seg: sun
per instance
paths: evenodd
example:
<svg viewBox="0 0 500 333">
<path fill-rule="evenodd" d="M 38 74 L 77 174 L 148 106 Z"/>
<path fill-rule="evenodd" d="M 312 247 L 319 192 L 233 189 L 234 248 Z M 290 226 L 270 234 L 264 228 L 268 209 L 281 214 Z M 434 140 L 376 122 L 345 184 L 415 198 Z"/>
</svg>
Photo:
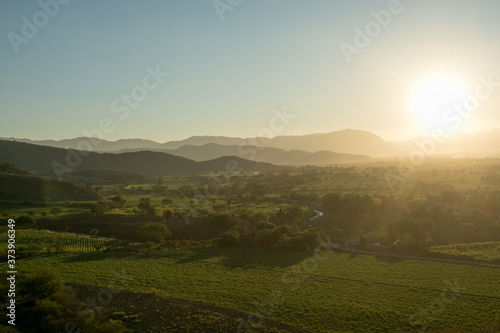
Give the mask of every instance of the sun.
<svg viewBox="0 0 500 333">
<path fill-rule="evenodd" d="M 413 94 L 412 105 L 413 111 L 419 120 L 423 129 L 427 134 L 436 129 L 441 129 L 448 133 L 451 130 L 449 122 L 446 122 L 446 115 L 455 104 L 463 102 L 467 95 L 467 88 L 461 81 L 451 76 L 446 76 L 440 74 L 429 77 L 419 83 L 416 87 Z"/>
</svg>

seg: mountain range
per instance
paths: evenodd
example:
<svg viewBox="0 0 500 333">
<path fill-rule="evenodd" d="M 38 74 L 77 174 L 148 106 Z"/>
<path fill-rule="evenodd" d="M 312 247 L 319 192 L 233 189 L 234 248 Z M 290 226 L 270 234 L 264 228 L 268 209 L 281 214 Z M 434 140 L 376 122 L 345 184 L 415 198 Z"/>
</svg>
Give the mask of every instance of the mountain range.
<svg viewBox="0 0 500 333">
<path fill-rule="evenodd" d="M 247 138 L 216 136 L 194 136 L 183 140 L 161 143 L 150 140 L 138 139 L 124 139 L 116 141 L 111 141 L 83 137 L 58 141 L 54 140 L 41 140 L 37 141 L 27 139 L 5 138 L 4 141 L 14 141 L 58 148 L 90 150 L 94 152 L 109 153 L 137 153 L 143 151 L 149 151 L 150 155 L 143 153 L 144 157 L 158 156 L 160 163 L 171 164 L 164 155 L 151 155 L 152 152 L 163 153 L 188 159 L 192 162 L 183 161 L 180 165 L 187 166 L 187 170 L 199 170 L 199 167 L 193 167 L 190 163 L 207 161 L 227 156 L 232 156 L 256 162 L 263 162 L 278 165 L 327 165 L 370 161 L 374 157 L 390 157 L 406 155 L 417 149 L 429 151 L 433 153 L 473 157 L 500 156 L 500 129 L 496 128 L 489 131 L 470 133 L 456 133 L 451 135 L 443 142 L 437 143 L 431 138 L 422 137 L 402 142 L 387 141 L 369 131 L 353 130 L 349 129 L 324 133 L 290 136 L 278 136 L 271 139 L 261 137 Z M 181 169 L 171 166 L 168 172 L 181 172 Z M 105 153 L 99 160 L 111 159 Z"/>
<path fill-rule="evenodd" d="M 60 176 L 75 170 L 84 170 L 88 169 L 101 170 L 116 170 L 136 174 L 160 175 L 194 173 L 227 172 L 264 172 L 283 171 L 289 168 L 268 163 L 251 161 L 235 156 L 227 156 L 207 161 L 199 162 L 182 157 L 161 152 L 145 151 L 118 153 L 99 153 L 51 147 L 19 142 L 0 140 L 0 161 L 12 164 L 20 168 L 42 175 L 53 176 Z"/>
</svg>

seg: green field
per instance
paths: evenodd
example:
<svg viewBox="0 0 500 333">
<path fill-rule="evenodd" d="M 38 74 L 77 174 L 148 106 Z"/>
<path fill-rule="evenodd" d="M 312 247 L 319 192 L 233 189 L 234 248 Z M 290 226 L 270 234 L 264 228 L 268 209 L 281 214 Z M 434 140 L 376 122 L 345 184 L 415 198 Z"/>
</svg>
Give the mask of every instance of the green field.
<svg viewBox="0 0 500 333">
<path fill-rule="evenodd" d="M 38 253 L 65 252 L 90 252 L 111 250 L 118 247 L 116 240 L 91 237 L 89 236 L 80 236 L 68 233 L 61 233 L 44 230 L 30 229 L 16 229 L 16 246 L 18 255 L 24 252 L 29 252 L 33 254 Z M 0 244 L 2 244 L 2 249 L 7 249 L 8 236 L 6 227 L 0 229 Z"/>
<path fill-rule="evenodd" d="M 455 244 L 450 245 L 433 246 L 428 249 L 432 253 L 456 256 L 466 256 L 476 261 L 483 262 L 489 262 L 500 263 L 500 242 L 485 242 L 481 243 Z"/>
<path fill-rule="evenodd" d="M 493 268 L 398 259 L 384 259 L 375 257 L 323 251 L 315 254 L 311 252 L 289 253 L 267 251 L 260 249 L 230 249 L 226 250 L 205 250 L 138 254 L 134 253 L 60 254 L 34 259 L 28 259 L 18 262 L 18 270 L 27 274 L 35 272 L 38 268 L 50 266 L 68 281 L 94 284 L 139 291 L 203 302 L 231 309 L 240 310 L 318 332 L 362 331 L 366 332 L 415 331 L 422 329 L 462 328 L 468 331 L 480 330 L 492 326 L 500 308 L 500 270 Z M 244 325 L 251 325 L 255 317 L 242 318 Z M 117 272 L 122 276 L 119 284 L 116 280 Z"/>
</svg>

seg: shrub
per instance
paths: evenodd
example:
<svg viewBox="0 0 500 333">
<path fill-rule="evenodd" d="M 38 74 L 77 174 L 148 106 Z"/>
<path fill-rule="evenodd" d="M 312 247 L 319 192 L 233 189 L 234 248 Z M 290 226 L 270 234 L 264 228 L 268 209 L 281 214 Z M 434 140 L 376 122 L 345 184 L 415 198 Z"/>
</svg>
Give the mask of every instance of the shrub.
<svg viewBox="0 0 500 333">
<path fill-rule="evenodd" d="M 62 213 L 63 212 L 63 208 L 58 206 L 54 207 L 50 209 L 50 214 L 54 215 L 58 215 Z"/>
<path fill-rule="evenodd" d="M 16 220 L 16 225 L 19 226 L 29 228 L 34 228 L 37 226 L 35 218 L 31 217 L 33 216 L 25 215 L 20 215 Z"/>
<path fill-rule="evenodd" d="M 171 232 L 170 231 L 164 224 L 160 223 L 151 223 L 153 224 L 149 224 L 145 225 L 138 230 L 138 234 L 142 236 L 145 240 L 149 241 L 160 242 L 165 239 L 171 236 Z"/>
<path fill-rule="evenodd" d="M 235 230 L 229 230 L 221 235 L 216 241 L 216 244 L 220 246 L 221 247 L 227 248 L 231 247 L 235 247 L 239 246 L 241 242 L 240 239 L 240 234 Z"/>
</svg>

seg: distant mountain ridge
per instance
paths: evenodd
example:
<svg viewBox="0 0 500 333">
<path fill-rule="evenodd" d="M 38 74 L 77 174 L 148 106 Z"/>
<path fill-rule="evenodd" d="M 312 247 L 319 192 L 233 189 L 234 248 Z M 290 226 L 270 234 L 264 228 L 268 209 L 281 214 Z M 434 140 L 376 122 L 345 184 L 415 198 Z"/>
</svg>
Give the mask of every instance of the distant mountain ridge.
<svg viewBox="0 0 500 333">
<path fill-rule="evenodd" d="M 221 172 L 228 171 L 229 162 L 238 166 L 233 171 L 239 170 L 243 172 L 263 172 L 282 171 L 286 169 L 272 164 L 252 161 L 233 156 L 210 161 L 198 162 L 182 157 L 160 152 L 146 151 L 126 153 L 105 153 L 85 152 L 37 145 L 26 143 L 0 140 L 0 160 L 14 165 L 23 169 L 41 174 L 45 174 L 53 176 L 75 170 L 95 169 L 110 170 L 117 170 L 132 173 L 138 173 L 154 175 Z"/>
<path fill-rule="evenodd" d="M 427 138 L 416 138 L 408 141 L 398 142 L 387 141 L 371 132 L 359 130 L 346 129 L 332 132 L 290 136 L 278 136 L 271 139 L 265 138 L 245 138 L 218 136 L 195 136 L 182 140 L 159 143 L 151 140 L 137 139 L 124 139 L 116 141 L 109 141 L 83 137 L 58 141 L 52 140 L 36 140 L 7 138 L 3 140 L 15 141 L 61 148 L 84 149 L 89 146 L 95 152 L 127 152 L 147 150 L 163 152 L 199 161 L 217 158 L 222 156 L 233 155 L 252 160 L 276 164 L 289 165 L 325 164 L 361 161 L 369 157 L 386 157 L 406 155 L 420 147 L 415 143 Z M 500 129 L 496 128 L 492 130 L 472 133 L 456 133 L 449 136 L 445 142 L 436 145 L 434 152 L 441 154 L 473 154 L 498 156 L 500 152 Z M 253 150 L 257 150 L 258 154 L 249 153 Z M 330 151 L 333 155 L 325 153 Z M 350 154 L 345 156 L 337 154 Z"/>
<path fill-rule="evenodd" d="M 276 148 L 242 145 L 241 146 L 231 145 L 223 145 L 212 143 L 200 146 L 192 145 L 185 145 L 175 149 L 154 149 L 153 151 L 163 152 L 197 161 L 203 161 L 210 160 L 225 156 L 237 156 L 251 160 L 279 165 L 301 166 L 304 165 L 328 165 L 342 163 L 349 163 L 364 162 L 372 160 L 369 156 L 361 155 L 334 153 L 329 151 L 325 151 L 313 153 L 299 150 L 294 150 L 288 151 Z M 140 151 L 143 149 L 127 149 L 120 152 L 127 152 Z"/>
<path fill-rule="evenodd" d="M 84 149 L 89 146 L 95 152 L 115 152 L 131 150 L 148 150 L 163 151 L 175 154 L 174 150 L 187 146 L 204 146 L 208 144 L 215 144 L 221 146 L 256 146 L 270 148 L 278 148 L 285 151 L 302 151 L 313 153 L 320 151 L 328 151 L 335 153 L 375 156 L 389 156 L 401 153 L 401 148 L 394 144 L 388 142 L 370 132 L 355 130 L 343 130 L 334 132 L 295 136 L 278 136 L 272 139 L 264 138 L 244 138 L 217 136 L 194 136 L 183 140 L 160 143 L 151 140 L 135 139 L 118 140 L 113 142 L 94 138 L 90 139 L 83 137 L 58 141 L 50 140 L 38 140 L 4 138 L 4 140 L 51 146 L 59 148 Z M 240 157 L 247 158 L 240 153 Z"/>
</svg>

